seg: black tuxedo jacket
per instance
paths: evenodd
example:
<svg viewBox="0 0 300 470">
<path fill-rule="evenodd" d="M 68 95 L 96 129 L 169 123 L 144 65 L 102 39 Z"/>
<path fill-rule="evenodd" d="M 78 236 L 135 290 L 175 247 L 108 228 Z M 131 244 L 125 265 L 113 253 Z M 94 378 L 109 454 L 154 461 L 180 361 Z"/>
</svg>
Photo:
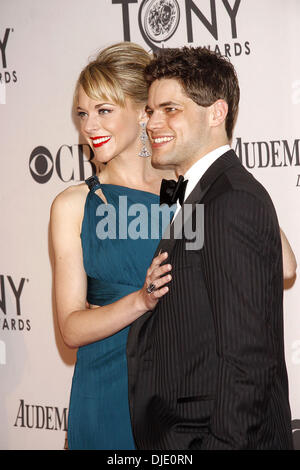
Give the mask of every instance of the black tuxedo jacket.
<svg viewBox="0 0 300 470">
<path fill-rule="evenodd" d="M 212 164 L 185 202 L 191 204 L 204 203 L 204 244 L 202 249 L 186 250 L 186 238 L 162 240 L 157 249 L 169 252 L 168 262 L 172 265 L 172 280 L 169 285 L 169 292 L 159 302 L 154 311 L 149 311 L 137 320 L 130 329 L 127 350 L 129 381 L 129 397 L 132 425 L 137 449 L 292 449 L 291 419 L 288 396 L 288 383 L 284 356 L 282 299 L 283 295 L 282 260 L 280 233 L 276 213 L 268 193 L 242 165 L 232 149 Z"/>
</svg>

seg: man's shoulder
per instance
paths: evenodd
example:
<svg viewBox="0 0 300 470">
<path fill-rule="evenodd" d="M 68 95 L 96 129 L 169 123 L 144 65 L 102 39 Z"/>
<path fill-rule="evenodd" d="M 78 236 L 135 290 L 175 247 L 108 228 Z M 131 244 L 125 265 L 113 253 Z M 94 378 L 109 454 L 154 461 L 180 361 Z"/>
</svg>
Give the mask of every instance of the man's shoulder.
<svg viewBox="0 0 300 470">
<path fill-rule="evenodd" d="M 263 211 L 269 214 L 269 217 L 277 219 L 276 211 L 270 195 L 264 186 L 247 170 L 241 164 L 229 167 L 214 182 L 205 196 L 202 202 L 206 205 L 206 211 L 210 212 L 209 208 L 214 208 L 213 213 L 216 214 L 221 211 L 224 216 L 227 211 L 230 217 L 237 213 L 250 212 L 257 213 Z"/>
<path fill-rule="evenodd" d="M 255 178 L 253 174 L 248 171 L 243 165 L 239 165 L 230 168 L 224 173 L 224 177 L 227 181 L 226 187 L 228 191 L 233 191 L 233 197 L 239 197 L 239 192 L 249 193 L 249 194 L 260 200 L 268 203 L 272 202 L 270 195 L 265 187 Z"/>
</svg>

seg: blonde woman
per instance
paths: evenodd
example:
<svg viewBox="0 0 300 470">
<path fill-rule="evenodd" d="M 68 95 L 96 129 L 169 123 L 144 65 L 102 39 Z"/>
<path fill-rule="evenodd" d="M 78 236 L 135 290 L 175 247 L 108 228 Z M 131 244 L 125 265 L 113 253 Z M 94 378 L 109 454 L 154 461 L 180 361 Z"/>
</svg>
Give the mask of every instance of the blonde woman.
<svg viewBox="0 0 300 470">
<path fill-rule="evenodd" d="M 58 320 L 63 339 L 68 346 L 78 349 L 70 402 L 68 425 L 68 443 L 70 449 L 134 449 L 134 442 L 131 430 L 127 386 L 126 344 L 129 325 L 139 316 L 156 305 L 159 298 L 167 293 L 168 288 L 164 285 L 170 281 L 169 265 L 159 266 L 167 255 L 163 253 L 151 263 L 159 238 L 135 238 L 118 233 L 123 214 L 119 214 L 120 202 L 130 207 L 137 203 L 143 206 L 150 217 L 151 205 L 158 204 L 162 176 L 171 178 L 174 174 L 153 169 L 145 143 L 145 108 L 147 91 L 143 76 L 143 69 L 151 58 L 140 46 L 126 42 L 106 48 L 81 73 L 75 90 L 75 100 L 81 132 L 94 151 L 96 161 L 106 164 L 100 175 L 91 178 L 85 183 L 70 187 L 57 196 L 53 204 L 51 214 L 51 227 L 55 258 L 55 288 Z M 96 215 L 97 210 L 105 209 L 107 203 L 111 212 L 110 227 L 116 234 L 106 238 L 99 233 L 100 224 L 109 214 Z M 146 289 L 153 281 L 159 289 L 149 294 Z M 86 308 L 86 300 L 96 309 Z"/>
</svg>

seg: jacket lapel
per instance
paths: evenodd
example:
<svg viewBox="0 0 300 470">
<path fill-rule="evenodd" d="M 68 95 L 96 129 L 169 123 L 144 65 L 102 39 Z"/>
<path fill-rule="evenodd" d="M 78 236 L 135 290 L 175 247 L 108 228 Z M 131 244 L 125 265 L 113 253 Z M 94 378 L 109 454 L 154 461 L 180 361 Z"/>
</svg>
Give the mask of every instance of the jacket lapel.
<svg viewBox="0 0 300 470">
<path fill-rule="evenodd" d="M 191 216 L 192 218 L 194 213 L 196 204 L 200 204 L 204 199 L 206 195 L 210 190 L 219 177 L 220 177 L 230 168 L 234 166 L 241 165 L 240 161 L 233 150 L 229 150 L 214 162 L 208 169 L 202 177 L 184 203 L 183 206 L 178 213 L 175 220 L 168 226 L 155 252 L 154 257 L 156 257 L 161 252 L 168 251 L 169 257 L 173 249 L 178 238 L 182 237 L 183 229 L 183 223 L 184 219 L 183 214 L 185 205 L 193 205 Z"/>
</svg>

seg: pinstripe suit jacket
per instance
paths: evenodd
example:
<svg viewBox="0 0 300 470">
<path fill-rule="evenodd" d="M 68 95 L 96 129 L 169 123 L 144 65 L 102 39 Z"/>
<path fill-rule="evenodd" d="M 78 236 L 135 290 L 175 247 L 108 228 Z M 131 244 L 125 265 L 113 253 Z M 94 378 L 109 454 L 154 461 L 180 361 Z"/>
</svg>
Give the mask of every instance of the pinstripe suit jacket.
<svg viewBox="0 0 300 470">
<path fill-rule="evenodd" d="M 203 249 L 186 250 L 186 238 L 162 240 L 158 248 L 167 251 L 172 268 L 172 278 L 169 293 L 161 299 L 154 311 L 148 312 L 135 322 L 130 329 L 127 348 L 129 383 L 129 398 L 133 431 L 138 449 L 292 449 L 291 419 L 288 396 L 288 383 L 284 355 L 282 298 L 283 294 L 282 261 L 280 234 L 276 213 L 268 193 L 241 164 L 231 149 L 212 164 L 185 203 L 203 203 L 205 218 L 204 229 L 205 236 Z"/>
</svg>

